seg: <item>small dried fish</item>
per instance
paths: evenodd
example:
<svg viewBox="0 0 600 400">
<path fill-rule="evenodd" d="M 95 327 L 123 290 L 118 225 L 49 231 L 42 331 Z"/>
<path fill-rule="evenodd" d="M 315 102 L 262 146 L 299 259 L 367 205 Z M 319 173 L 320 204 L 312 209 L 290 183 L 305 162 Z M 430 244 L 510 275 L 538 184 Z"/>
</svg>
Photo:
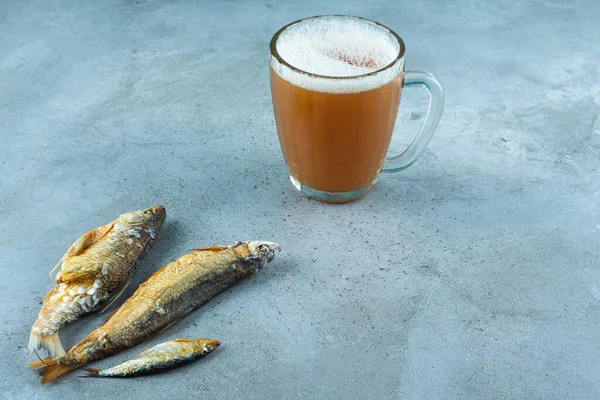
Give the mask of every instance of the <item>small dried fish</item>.
<svg viewBox="0 0 600 400">
<path fill-rule="evenodd" d="M 81 377 L 92 378 L 112 377 L 119 378 L 131 377 L 159 372 L 186 364 L 199 359 L 211 352 L 219 346 L 220 342 L 211 339 L 203 338 L 195 339 L 176 339 L 154 346 L 143 351 L 131 359 L 111 368 L 104 369 L 84 368 L 87 374 Z"/>
<path fill-rule="evenodd" d="M 106 321 L 103 325 L 91 333 L 68 351 L 65 358 L 58 361 L 50 359 L 39 360 L 28 365 L 33 369 L 39 370 L 42 385 L 91 362 L 110 356 L 144 341 L 164 331 L 195 309 L 206 303 L 212 298 L 240 281 L 252 275 L 259 269 L 272 260 L 281 247 L 277 243 L 258 241 L 251 242 L 238 242 L 231 246 L 213 246 L 197 250 L 180 258 L 157 271 L 138 287 L 135 293 L 118 308 Z"/>
<path fill-rule="evenodd" d="M 106 309 L 127 287 L 135 271 L 135 267 L 147 249 L 151 247 L 161 230 L 166 217 L 165 207 L 156 206 L 151 208 L 122 214 L 118 219 L 85 234 L 79 238 L 65 254 L 51 272 L 61 267 L 56 277 L 56 287 L 42 299 L 42 308 L 32 328 L 28 348 L 30 352 L 43 348 L 47 350 L 51 357 L 64 357 L 66 354 L 58 336 L 58 331 L 67 324 L 96 311 Z"/>
</svg>

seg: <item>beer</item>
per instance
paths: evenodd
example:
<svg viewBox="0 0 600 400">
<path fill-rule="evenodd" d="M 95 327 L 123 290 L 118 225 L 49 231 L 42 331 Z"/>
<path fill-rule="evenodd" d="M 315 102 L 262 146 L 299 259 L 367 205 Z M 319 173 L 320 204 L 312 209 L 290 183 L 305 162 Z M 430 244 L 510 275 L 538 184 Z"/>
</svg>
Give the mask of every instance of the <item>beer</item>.
<svg viewBox="0 0 600 400">
<path fill-rule="evenodd" d="M 292 179 L 313 190 L 331 193 L 348 192 L 365 189 L 365 193 L 376 180 L 385 160 L 397 114 L 402 86 L 403 58 L 403 46 L 395 34 L 370 21 L 340 16 L 329 16 L 300 21 L 285 28 L 275 35 L 271 44 L 271 86 L 276 124 L 282 151 Z"/>
</svg>

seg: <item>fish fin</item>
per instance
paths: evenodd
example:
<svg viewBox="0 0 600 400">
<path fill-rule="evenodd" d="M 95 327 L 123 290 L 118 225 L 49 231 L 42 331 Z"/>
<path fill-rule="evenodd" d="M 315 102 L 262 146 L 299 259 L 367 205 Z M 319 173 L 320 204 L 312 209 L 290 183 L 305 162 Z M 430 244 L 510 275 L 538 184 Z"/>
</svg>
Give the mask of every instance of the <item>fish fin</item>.
<svg viewBox="0 0 600 400">
<path fill-rule="evenodd" d="M 229 249 L 229 247 L 227 246 L 222 246 L 217 245 L 213 246 L 210 246 L 198 249 L 194 249 L 191 251 L 221 251 Z"/>
<path fill-rule="evenodd" d="M 143 284 L 144 286 L 149 280 L 155 276 L 160 274 L 166 267 L 170 265 L 171 264 L 168 264 L 164 266 L 150 275 L 145 281 L 140 284 L 140 288 Z M 180 260 L 177 260 L 173 262 L 177 262 Z"/>
<path fill-rule="evenodd" d="M 53 360 L 47 357 L 46 359 L 33 362 L 29 364 L 30 368 L 38 372 L 41 377 L 41 384 L 44 385 L 49 382 L 75 369 L 79 368 L 79 365 L 75 364 L 67 364 L 59 363 L 59 361 Z"/>
<path fill-rule="evenodd" d="M 103 377 L 99 375 L 100 369 L 94 368 L 83 368 L 84 372 L 85 370 L 85 375 L 81 375 L 78 377 L 87 378 L 101 378 Z"/>
<path fill-rule="evenodd" d="M 29 363 L 28 365 L 32 370 L 37 371 L 42 368 L 48 365 L 55 363 L 51 358 L 44 358 L 46 359 L 42 359 Z"/>
<path fill-rule="evenodd" d="M 45 305 L 54 293 L 54 289 L 51 289 L 41 300 L 41 305 Z"/>
<path fill-rule="evenodd" d="M 59 268 L 59 265 L 60 267 L 63 261 L 64 257 L 64 255 L 55 266 L 50 270 L 49 275 L 51 279 L 53 278 L 53 274 L 55 270 Z"/>
<path fill-rule="evenodd" d="M 107 300 L 108 302 L 99 312 L 98 310 L 98 314 L 104 313 L 121 295 L 129 285 L 132 279 L 133 275 L 126 281 L 126 282 L 122 284 L 112 296 Z M 107 320 L 111 317 L 114 312 L 114 310 L 107 318 Z"/>
<path fill-rule="evenodd" d="M 80 237 L 70 248 L 65 255 L 68 257 L 76 256 L 84 252 L 88 248 L 111 231 L 116 223 L 116 219 L 107 224 L 99 227 L 93 230 L 88 232 Z"/>
<path fill-rule="evenodd" d="M 50 272 L 50 276 L 57 269 L 58 269 L 61 264 L 64 264 L 64 261 L 74 256 L 80 255 L 88 248 L 99 240 L 112 230 L 116 221 L 115 219 L 108 224 L 99 227 L 93 230 L 86 233 L 80 237 L 76 240 Z"/>
<path fill-rule="evenodd" d="M 190 339 L 186 339 L 182 338 L 183 339 L 175 339 L 171 340 L 171 342 L 182 343 L 190 343 L 191 341 Z"/>
<path fill-rule="evenodd" d="M 48 351 L 51 356 L 55 358 L 61 358 L 66 356 L 66 353 L 61 343 L 57 332 L 50 335 L 42 335 L 38 333 L 31 331 L 28 347 L 28 351 L 32 353 L 36 350 L 42 348 Z"/>
</svg>

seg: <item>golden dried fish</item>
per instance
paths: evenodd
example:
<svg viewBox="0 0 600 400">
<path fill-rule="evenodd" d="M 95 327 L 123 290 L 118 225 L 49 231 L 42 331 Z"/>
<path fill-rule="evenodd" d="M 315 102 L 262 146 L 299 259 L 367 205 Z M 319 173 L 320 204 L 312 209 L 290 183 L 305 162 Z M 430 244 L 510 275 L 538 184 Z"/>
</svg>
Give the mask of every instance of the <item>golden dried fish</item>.
<svg viewBox="0 0 600 400">
<path fill-rule="evenodd" d="M 108 357 L 157 335 L 177 322 L 189 313 L 207 302 L 215 296 L 243 279 L 252 275 L 259 269 L 272 260 L 281 247 L 277 243 L 258 241 L 238 242 L 231 246 L 213 246 L 194 251 L 167 265 L 150 276 L 106 321 L 103 325 L 91 333 L 68 351 L 65 358 L 58 360 L 46 359 L 34 362 L 29 365 L 33 370 L 39 370 L 42 385 L 64 374 L 81 367 L 90 362 Z"/>
<path fill-rule="evenodd" d="M 211 339 L 203 338 L 195 339 L 175 339 L 149 348 L 141 352 L 133 358 L 113 367 L 105 369 L 84 368 L 87 374 L 81 377 L 92 378 L 102 378 L 106 377 L 123 378 L 149 374 L 159 372 L 186 364 L 199 359 L 211 352 L 219 346 L 220 342 Z"/>
<path fill-rule="evenodd" d="M 51 272 L 61 267 L 56 277 L 56 287 L 42 299 L 42 308 L 32 328 L 28 348 L 30 352 L 43 348 L 47 350 L 51 357 L 64 357 L 66 354 L 58 336 L 58 331 L 67 324 L 76 320 L 85 315 L 107 308 L 127 287 L 135 271 L 135 266 L 145 252 L 154 242 L 163 226 L 166 216 L 165 208 L 159 205 L 151 208 L 122 214 L 118 219 L 85 234 L 79 238 L 65 254 Z"/>
</svg>

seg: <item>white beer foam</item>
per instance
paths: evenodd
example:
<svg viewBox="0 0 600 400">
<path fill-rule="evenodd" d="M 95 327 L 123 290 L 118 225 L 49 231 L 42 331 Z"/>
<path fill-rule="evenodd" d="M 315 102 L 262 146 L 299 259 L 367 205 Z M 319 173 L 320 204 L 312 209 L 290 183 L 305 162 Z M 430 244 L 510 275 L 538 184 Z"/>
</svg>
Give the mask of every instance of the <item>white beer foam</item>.
<svg viewBox="0 0 600 400">
<path fill-rule="evenodd" d="M 277 51 L 283 60 L 294 67 L 312 74 L 322 75 L 322 77 L 311 76 L 295 70 L 277 61 L 276 57 L 271 57 L 271 65 L 280 77 L 295 85 L 309 90 L 330 93 L 353 93 L 371 90 L 389 83 L 402 72 L 403 60 L 391 67 L 377 74 L 362 76 L 379 70 L 391 64 L 397 57 L 400 51 L 400 45 L 395 36 L 383 28 L 363 20 L 340 16 L 328 16 L 303 21 L 291 26 L 281 33 L 276 44 Z M 352 79 L 343 78 L 360 76 Z"/>
</svg>

